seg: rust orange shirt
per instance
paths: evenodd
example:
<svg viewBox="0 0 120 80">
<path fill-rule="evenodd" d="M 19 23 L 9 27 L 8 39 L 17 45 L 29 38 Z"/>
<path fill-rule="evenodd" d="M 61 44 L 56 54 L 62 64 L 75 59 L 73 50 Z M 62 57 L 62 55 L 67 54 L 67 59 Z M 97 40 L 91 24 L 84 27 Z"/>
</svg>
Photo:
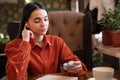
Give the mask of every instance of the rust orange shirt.
<svg viewBox="0 0 120 80">
<path fill-rule="evenodd" d="M 40 74 L 55 73 L 59 71 L 60 69 L 60 64 L 62 64 L 69 61 L 74 60 L 79 60 L 77 56 L 73 55 L 73 54 L 62 39 L 56 36 L 46 35 L 45 34 L 43 46 L 42 48 L 37 45 L 34 40 L 31 39 L 29 43 L 19 38 L 12 40 L 14 41 L 9 42 L 5 48 L 5 52 L 8 58 L 8 59 L 6 67 L 6 73 L 8 77 L 9 80 L 27 80 L 28 78 L 28 74 L 36 75 Z M 87 70 L 85 65 L 82 62 L 83 70 L 76 74 L 77 75 L 85 74 Z"/>
</svg>

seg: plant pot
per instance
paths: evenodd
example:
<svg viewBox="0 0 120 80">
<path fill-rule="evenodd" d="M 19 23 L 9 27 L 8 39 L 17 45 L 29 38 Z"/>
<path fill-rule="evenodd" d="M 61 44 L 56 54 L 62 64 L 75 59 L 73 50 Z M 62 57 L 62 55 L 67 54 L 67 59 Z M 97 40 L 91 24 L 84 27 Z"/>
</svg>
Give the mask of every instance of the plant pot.
<svg viewBox="0 0 120 80">
<path fill-rule="evenodd" d="M 109 30 L 102 30 L 102 43 L 105 45 L 112 45 L 112 40 L 111 31 Z"/>
<path fill-rule="evenodd" d="M 111 32 L 112 38 L 112 45 L 115 47 L 120 47 L 120 31 L 113 31 Z"/>
</svg>

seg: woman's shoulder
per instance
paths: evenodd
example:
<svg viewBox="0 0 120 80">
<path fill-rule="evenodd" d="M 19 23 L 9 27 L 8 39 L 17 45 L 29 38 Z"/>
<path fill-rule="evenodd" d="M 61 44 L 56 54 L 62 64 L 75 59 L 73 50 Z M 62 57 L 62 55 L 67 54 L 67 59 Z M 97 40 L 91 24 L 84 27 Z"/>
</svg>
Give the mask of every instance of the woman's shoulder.
<svg viewBox="0 0 120 80">
<path fill-rule="evenodd" d="M 23 41 L 19 38 L 15 38 L 17 39 L 12 40 L 5 46 L 5 50 L 8 49 L 10 49 L 14 47 L 14 48 L 18 48 L 18 46 L 19 46 L 21 41 Z"/>
<path fill-rule="evenodd" d="M 17 38 L 12 40 L 6 45 L 13 45 L 18 44 L 22 41 L 21 38 Z"/>
</svg>

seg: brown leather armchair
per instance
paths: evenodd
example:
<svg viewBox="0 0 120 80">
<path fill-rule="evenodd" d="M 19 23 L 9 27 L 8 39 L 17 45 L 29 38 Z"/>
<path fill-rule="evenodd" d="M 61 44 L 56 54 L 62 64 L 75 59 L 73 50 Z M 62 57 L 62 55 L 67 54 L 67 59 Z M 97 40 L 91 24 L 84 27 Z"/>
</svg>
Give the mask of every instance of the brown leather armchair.
<svg viewBox="0 0 120 80">
<path fill-rule="evenodd" d="M 91 34 L 91 17 L 89 13 L 85 14 L 84 13 L 80 13 L 69 11 L 50 11 L 52 12 L 48 12 L 50 23 L 48 31 L 47 35 L 48 34 L 59 36 L 63 39 L 73 52 L 76 55 L 84 62 L 87 67 L 88 70 L 91 70 L 92 68 L 92 43 L 91 38 L 92 40 L 91 36 L 92 32 Z M 19 22 L 13 21 L 8 23 L 7 31 L 9 35 L 11 40 L 15 38 L 16 37 L 19 25 Z"/>
<path fill-rule="evenodd" d="M 89 12 L 85 14 L 84 13 L 80 13 L 79 11 L 79 13 L 71 11 L 54 11 L 47 13 L 49 14 L 50 26 L 49 24 L 48 34 L 59 36 L 63 38 L 66 43 L 70 48 L 73 52 L 75 54 L 84 62 L 88 69 L 89 70 L 93 69 L 92 68 L 92 40 L 91 36 L 92 32 L 91 25 L 92 25 L 91 20 L 91 16 Z"/>
</svg>

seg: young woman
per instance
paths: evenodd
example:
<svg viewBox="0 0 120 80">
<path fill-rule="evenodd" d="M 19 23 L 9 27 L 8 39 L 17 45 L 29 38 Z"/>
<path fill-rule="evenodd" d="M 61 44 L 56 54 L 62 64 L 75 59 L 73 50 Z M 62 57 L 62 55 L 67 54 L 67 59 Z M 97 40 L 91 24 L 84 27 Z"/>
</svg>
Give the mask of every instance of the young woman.
<svg viewBox="0 0 120 80">
<path fill-rule="evenodd" d="M 78 76 L 82 74 L 85 74 L 87 70 L 85 65 L 74 55 L 62 39 L 59 37 L 54 36 L 50 35 L 46 35 L 46 33 L 48 29 L 49 23 L 47 11 L 43 4 L 35 2 L 31 2 L 33 3 L 29 3 L 24 7 L 21 21 L 19 29 L 18 37 L 12 41 L 8 43 L 5 49 L 5 52 L 8 58 L 7 64 L 6 67 L 6 73 L 9 80 L 27 80 L 29 74 L 34 75 L 43 74 L 60 72 L 60 65 L 66 63 L 70 61 L 74 61 L 71 63 L 75 65 L 76 66 L 68 67 L 64 66 L 65 72 L 69 73 L 70 75 L 74 75 Z"/>
</svg>

